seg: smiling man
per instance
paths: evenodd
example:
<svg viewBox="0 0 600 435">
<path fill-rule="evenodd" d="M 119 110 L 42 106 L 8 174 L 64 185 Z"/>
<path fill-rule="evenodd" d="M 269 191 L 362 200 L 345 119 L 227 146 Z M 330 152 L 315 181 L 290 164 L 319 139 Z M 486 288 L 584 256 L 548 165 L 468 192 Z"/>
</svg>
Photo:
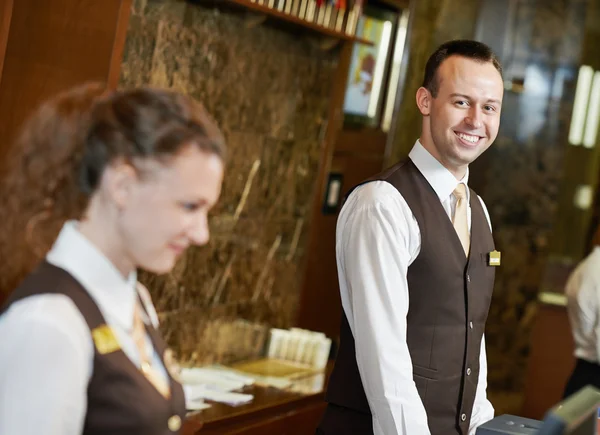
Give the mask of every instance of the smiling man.
<svg viewBox="0 0 600 435">
<path fill-rule="evenodd" d="M 343 312 L 339 350 L 327 393 L 328 406 L 317 433 L 327 435 L 365 434 L 388 435 L 425 435 L 474 434 L 477 426 L 493 417 L 494 411 L 486 396 L 487 366 L 484 333 L 493 287 L 496 261 L 490 261 L 495 250 L 488 213 L 483 201 L 468 187 L 469 165 L 491 145 L 497 136 L 503 95 L 502 67 L 488 46 L 475 41 L 461 40 L 442 44 L 427 61 L 423 84 L 416 93 L 416 103 L 422 115 L 422 131 L 407 159 L 355 187 L 348 195 L 337 222 L 336 253 Z"/>
</svg>

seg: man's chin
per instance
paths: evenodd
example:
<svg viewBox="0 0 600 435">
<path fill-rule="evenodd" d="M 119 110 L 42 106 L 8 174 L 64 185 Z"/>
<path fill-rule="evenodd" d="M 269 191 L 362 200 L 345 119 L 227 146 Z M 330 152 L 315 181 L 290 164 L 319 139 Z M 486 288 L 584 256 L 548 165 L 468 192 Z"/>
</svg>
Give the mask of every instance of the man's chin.
<svg viewBox="0 0 600 435">
<path fill-rule="evenodd" d="M 489 148 L 485 143 L 476 147 L 466 147 L 460 146 L 456 149 L 456 153 L 455 157 L 457 161 L 461 162 L 463 164 L 468 165 L 474 161 Z"/>
</svg>

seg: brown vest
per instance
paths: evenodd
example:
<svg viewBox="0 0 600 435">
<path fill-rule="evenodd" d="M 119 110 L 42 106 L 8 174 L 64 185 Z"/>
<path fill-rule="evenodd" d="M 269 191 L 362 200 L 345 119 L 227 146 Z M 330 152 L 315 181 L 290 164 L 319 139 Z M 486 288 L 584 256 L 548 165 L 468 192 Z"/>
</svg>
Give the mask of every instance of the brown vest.
<svg viewBox="0 0 600 435">
<path fill-rule="evenodd" d="M 172 425 L 178 417 L 182 423 L 185 415 L 185 401 L 182 387 L 170 375 L 171 396 L 168 401 L 158 392 L 121 349 L 102 355 L 95 346 L 94 350 L 93 373 L 87 389 L 87 410 L 83 431 L 83 435 L 169 435 L 180 432 L 169 430 L 169 418 Z M 12 303 L 33 295 L 44 294 L 63 294 L 69 297 L 80 311 L 87 323 L 90 331 L 106 323 L 98 307 L 89 294 L 68 272 L 43 261 L 36 270 L 26 278 L 19 288 L 15 290 L 0 312 L 5 312 Z M 155 349 L 162 359 L 166 346 L 156 330 L 150 326 L 146 328 Z"/>
<path fill-rule="evenodd" d="M 494 268 L 487 265 L 488 253 L 494 250 L 494 243 L 483 209 L 475 192 L 470 192 L 471 220 L 471 241 L 470 254 L 467 260 L 456 232 L 437 195 L 412 161 L 407 160 L 366 181 L 383 180 L 393 185 L 405 199 L 416 219 L 421 233 L 421 252 L 408 268 L 409 308 L 407 316 L 407 342 L 413 366 L 413 378 L 427 414 L 431 435 L 467 434 L 471 417 L 479 373 L 480 348 L 494 283 Z M 332 405 L 355 411 L 370 419 L 371 415 L 357 366 L 354 340 L 347 319 L 343 315 L 338 354 L 325 399 Z M 327 412 L 320 427 L 343 427 L 334 422 L 327 422 Z M 342 435 L 343 429 L 336 429 Z M 338 412 L 329 415 L 342 415 Z"/>
</svg>

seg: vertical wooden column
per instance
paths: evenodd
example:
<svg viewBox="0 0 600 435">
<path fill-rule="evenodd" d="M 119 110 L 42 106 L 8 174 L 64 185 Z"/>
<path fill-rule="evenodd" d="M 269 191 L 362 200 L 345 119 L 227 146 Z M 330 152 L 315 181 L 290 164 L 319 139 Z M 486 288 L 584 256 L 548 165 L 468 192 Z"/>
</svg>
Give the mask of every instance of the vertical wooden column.
<svg viewBox="0 0 600 435">
<path fill-rule="evenodd" d="M 575 363 L 574 353 L 574 345 L 566 309 L 564 306 L 545 303 L 540 302 L 532 330 L 531 338 L 532 344 L 528 364 L 523 406 L 520 415 L 535 419 L 543 419 L 547 411 L 561 400 L 567 380 L 570 376 Z"/>
<path fill-rule="evenodd" d="M 2 77 L 2 73 L 7 42 L 12 14 L 13 4 L 13 0 L 0 0 L 0 78 Z"/>
<path fill-rule="evenodd" d="M 24 120 L 40 102 L 57 93 L 72 86 L 89 81 L 102 81 L 114 88 L 118 81 L 121 60 L 132 0 L 54 0 L 50 2 L 42 0 L 0 0 L 0 89 L 0 139 L 0 157 L 1 159 Z"/>
<path fill-rule="evenodd" d="M 344 124 L 344 102 L 354 45 L 346 42 L 341 51 L 340 57 L 330 104 L 329 126 L 319 172 L 318 189 L 314 201 L 300 303 L 297 320 L 298 327 L 322 332 L 335 339 L 339 334 L 342 310 L 340 298 L 335 249 L 336 237 L 336 225 L 339 211 L 323 211 L 330 173 L 341 178 L 340 192 L 342 196 L 352 187 L 367 178 L 380 172 L 383 168 L 387 141 L 391 138 L 392 132 L 383 131 L 381 124 L 374 126 L 363 126 Z M 396 35 L 393 31 L 390 43 L 388 59 L 382 83 L 382 97 L 384 104 L 389 97 L 388 93 L 392 58 L 396 42 Z M 398 14 L 398 19 L 403 11 L 409 6 L 406 0 L 373 0 L 368 3 Z"/>
<path fill-rule="evenodd" d="M 330 170 L 336 142 L 343 125 L 343 105 L 353 46 L 352 42 L 344 42 L 341 51 L 331 96 L 327 130 L 325 137 L 312 211 L 307 253 L 305 257 L 304 272 L 300 302 L 296 324 L 300 327 L 323 332 L 330 336 L 337 336 L 341 314 L 341 305 L 339 299 L 335 254 L 335 235 L 336 215 L 326 216 L 322 214 L 322 204 L 325 193 L 327 178 Z"/>
</svg>

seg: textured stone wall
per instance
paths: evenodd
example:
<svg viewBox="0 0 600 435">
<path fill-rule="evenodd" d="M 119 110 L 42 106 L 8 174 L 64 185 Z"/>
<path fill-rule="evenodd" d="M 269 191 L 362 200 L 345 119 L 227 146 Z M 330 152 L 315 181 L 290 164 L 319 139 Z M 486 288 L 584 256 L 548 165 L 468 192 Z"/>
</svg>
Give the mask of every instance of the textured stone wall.
<svg viewBox="0 0 600 435">
<path fill-rule="evenodd" d="M 414 104 L 414 95 L 422 80 L 425 63 L 430 53 L 441 43 L 451 39 L 476 37 L 480 32 L 489 36 L 489 45 L 504 47 L 499 54 L 504 65 L 506 79 L 525 79 L 524 92 L 506 91 L 500 133 L 494 145 L 471 166 L 470 184 L 484 199 L 489 210 L 496 243 L 502 254 L 502 266 L 496 271 L 496 283 L 486 331 L 489 373 L 489 395 L 498 412 L 519 413 L 522 396 L 532 322 L 535 312 L 535 303 L 546 268 L 549 246 L 557 211 L 570 120 L 578 68 L 582 50 L 587 0 L 490 0 L 491 5 L 506 11 L 507 22 L 498 22 L 504 18 L 496 13 L 487 14 L 488 22 L 477 17 L 485 17 L 485 1 L 419 0 L 413 6 L 413 28 L 408 40 L 410 50 L 395 137 L 388 164 L 393 163 L 407 154 L 421 130 L 420 116 Z M 505 29 L 503 35 L 489 29 Z"/>
<path fill-rule="evenodd" d="M 162 332 L 183 360 L 203 363 L 215 361 L 226 362 L 254 356 L 261 352 L 267 326 L 288 327 L 293 324 L 298 302 L 309 215 L 321 151 L 320 138 L 327 114 L 331 84 L 337 64 L 338 52 L 318 50 L 312 39 L 265 25 L 251 27 L 243 15 L 198 6 L 175 0 L 135 0 L 133 6 L 122 67 L 121 86 L 148 84 L 177 89 L 198 98 L 217 120 L 226 135 L 229 149 L 222 197 L 211 219 L 212 239 L 207 247 L 190 249 L 170 275 L 159 277 L 143 274 L 140 279 L 150 288 L 162 322 Z"/>
<path fill-rule="evenodd" d="M 504 99 L 500 132 L 495 144 L 471 167 L 473 178 L 471 183 L 486 202 L 490 215 L 497 247 L 502 253 L 502 266 L 497 270 L 495 289 L 486 331 L 489 368 L 489 384 L 492 392 L 522 392 L 529 348 L 530 333 L 535 312 L 537 295 L 544 275 L 558 203 L 576 81 L 583 40 L 587 0 L 515 0 L 507 3 L 512 5 L 504 53 L 500 53 L 505 68 L 505 80 L 525 78 L 523 92 L 507 90 Z"/>
<path fill-rule="evenodd" d="M 393 141 L 385 166 L 390 166 L 406 156 L 413 146 L 421 131 L 421 123 L 422 117 L 415 104 L 415 93 L 422 83 L 426 62 L 433 51 L 441 44 L 449 40 L 458 39 L 473 39 L 477 22 L 477 16 L 480 6 L 481 0 L 412 0 L 410 11 L 412 15 L 411 19 L 410 32 L 407 36 L 408 55 L 405 75 L 401 92 L 401 103 L 397 110 Z"/>
</svg>

